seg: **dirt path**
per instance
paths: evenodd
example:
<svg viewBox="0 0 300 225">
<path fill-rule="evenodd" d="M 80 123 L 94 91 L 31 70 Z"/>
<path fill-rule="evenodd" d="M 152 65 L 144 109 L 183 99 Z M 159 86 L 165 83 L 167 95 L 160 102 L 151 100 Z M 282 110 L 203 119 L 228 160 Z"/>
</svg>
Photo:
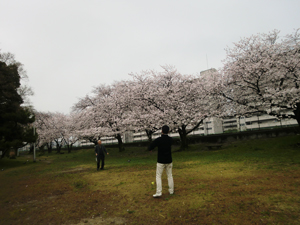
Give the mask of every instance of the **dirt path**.
<svg viewBox="0 0 300 225">
<path fill-rule="evenodd" d="M 80 223 L 74 224 L 67 223 L 64 225 L 84 225 L 88 224 L 90 225 L 113 224 L 117 224 L 119 225 L 126 224 L 126 220 L 122 218 L 118 217 L 109 218 L 95 217 L 97 218 L 83 219 L 79 222 Z"/>
</svg>

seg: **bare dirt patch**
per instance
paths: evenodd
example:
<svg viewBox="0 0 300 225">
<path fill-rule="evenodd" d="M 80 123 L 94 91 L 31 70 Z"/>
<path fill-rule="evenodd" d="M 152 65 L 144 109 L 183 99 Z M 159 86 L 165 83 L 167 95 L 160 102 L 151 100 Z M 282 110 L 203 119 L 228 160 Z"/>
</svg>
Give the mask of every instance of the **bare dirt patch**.
<svg viewBox="0 0 300 225">
<path fill-rule="evenodd" d="M 84 171 L 87 169 L 79 168 L 73 168 L 75 169 L 60 171 L 55 172 L 58 173 L 74 173 Z"/>
<path fill-rule="evenodd" d="M 111 224 L 115 224 L 119 225 L 126 224 L 126 220 L 125 219 L 120 217 L 105 218 L 99 217 L 94 218 L 83 219 L 78 223 L 65 223 L 65 225 L 85 225 L 87 224 L 92 225 Z"/>
</svg>

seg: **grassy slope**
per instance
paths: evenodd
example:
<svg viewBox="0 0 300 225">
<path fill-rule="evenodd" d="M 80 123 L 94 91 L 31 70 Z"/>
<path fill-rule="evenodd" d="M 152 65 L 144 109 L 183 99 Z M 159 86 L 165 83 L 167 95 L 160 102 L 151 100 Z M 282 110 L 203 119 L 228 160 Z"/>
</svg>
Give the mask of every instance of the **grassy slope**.
<svg viewBox="0 0 300 225">
<path fill-rule="evenodd" d="M 163 174 L 163 197 L 154 200 L 152 196 L 155 192 L 155 186 L 150 183 L 155 180 L 156 158 L 156 152 L 151 153 L 142 148 L 131 148 L 120 154 L 117 149 L 109 149 L 110 155 L 106 157 L 106 170 L 97 172 L 93 150 L 83 150 L 71 153 L 58 155 L 54 153 L 36 157 L 38 162 L 32 163 L 32 156 L 22 156 L 15 160 L 4 159 L 0 160 L 0 179 L 1 183 L 0 200 L 0 220 L 2 224 L 75 224 L 81 221 L 89 224 L 102 222 L 106 224 L 111 222 L 133 224 L 265 224 L 300 224 L 300 148 L 295 145 L 300 141 L 300 136 L 286 137 L 238 142 L 228 145 L 217 151 L 206 151 L 204 146 L 198 145 L 191 146 L 188 152 L 173 152 L 173 172 L 175 187 L 175 195 L 169 196 L 167 189 L 167 179 Z"/>
</svg>

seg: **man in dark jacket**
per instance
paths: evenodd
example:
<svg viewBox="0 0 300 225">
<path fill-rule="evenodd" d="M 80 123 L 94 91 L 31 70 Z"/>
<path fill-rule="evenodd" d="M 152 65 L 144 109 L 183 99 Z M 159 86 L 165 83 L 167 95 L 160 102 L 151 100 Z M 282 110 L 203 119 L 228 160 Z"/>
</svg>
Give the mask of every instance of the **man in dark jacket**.
<svg viewBox="0 0 300 225">
<path fill-rule="evenodd" d="M 156 182 L 157 186 L 156 190 L 156 194 L 153 195 L 153 197 L 160 197 L 162 194 L 162 181 L 161 177 L 164 169 L 166 169 L 166 171 L 168 179 L 169 193 L 172 194 L 174 193 L 174 186 L 172 172 L 172 165 L 173 167 L 172 160 L 171 148 L 172 142 L 172 138 L 168 136 L 169 131 L 169 127 L 165 125 L 165 126 L 162 127 L 162 136 L 154 140 L 151 144 L 148 149 L 150 151 L 156 147 L 158 147 L 157 161 L 156 178 Z"/>
<path fill-rule="evenodd" d="M 101 140 L 98 140 L 97 144 L 95 148 L 95 152 L 97 159 L 97 171 L 99 170 L 100 164 L 100 160 L 101 162 L 101 170 L 105 169 L 104 168 L 105 154 L 106 152 L 107 156 L 109 154 L 106 150 L 105 146 L 100 143 L 102 143 Z"/>
</svg>

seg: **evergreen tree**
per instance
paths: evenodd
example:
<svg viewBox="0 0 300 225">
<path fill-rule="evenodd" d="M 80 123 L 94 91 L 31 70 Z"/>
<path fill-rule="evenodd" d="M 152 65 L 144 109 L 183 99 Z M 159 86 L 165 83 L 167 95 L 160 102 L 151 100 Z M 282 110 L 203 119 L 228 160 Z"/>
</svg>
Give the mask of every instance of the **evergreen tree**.
<svg viewBox="0 0 300 225">
<path fill-rule="evenodd" d="M 34 121 L 34 117 L 30 109 L 22 106 L 23 100 L 18 91 L 19 86 L 20 88 L 20 75 L 18 71 L 18 65 L 20 65 L 16 63 L 10 64 L 6 64 L 6 62 L 0 61 L 0 151 L 2 151 L 2 156 L 7 155 L 9 151 L 15 151 L 19 148 L 31 142 L 35 142 L 36 138 L 33 134 L 33 129 L 31 125 Z"/>
</svg>

